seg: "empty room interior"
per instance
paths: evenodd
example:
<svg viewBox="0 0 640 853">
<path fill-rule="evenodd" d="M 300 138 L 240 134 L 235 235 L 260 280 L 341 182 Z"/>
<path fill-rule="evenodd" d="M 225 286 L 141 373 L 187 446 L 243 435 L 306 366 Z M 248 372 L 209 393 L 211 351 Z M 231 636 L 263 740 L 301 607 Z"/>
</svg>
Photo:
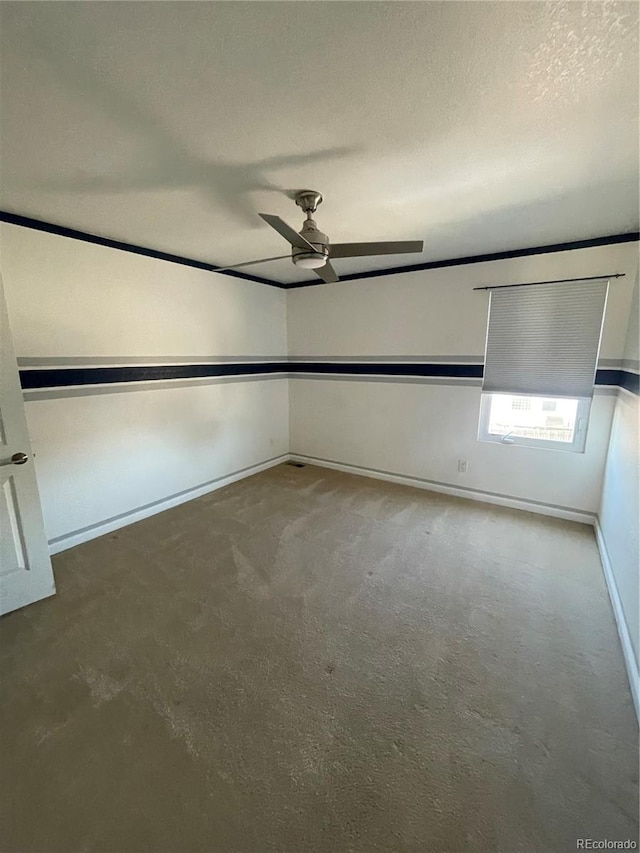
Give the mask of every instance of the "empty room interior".
<svg viewBox="0 0 640 853">
<path fill-rule="evenodd" d="M 8 853 L 560 853 L 577 849 L 638 849 L 639 573 L 639 67 L 638 2 L 98 2 L 1 3 L 0 222 L 0 526 L 0 851 Z"/>
</svg>

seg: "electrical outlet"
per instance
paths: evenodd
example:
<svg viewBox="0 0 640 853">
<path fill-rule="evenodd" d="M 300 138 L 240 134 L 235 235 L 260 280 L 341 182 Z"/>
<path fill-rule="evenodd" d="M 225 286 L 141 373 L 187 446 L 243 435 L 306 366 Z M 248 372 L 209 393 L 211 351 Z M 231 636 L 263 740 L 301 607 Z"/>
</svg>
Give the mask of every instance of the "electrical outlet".
<svg viewBox="0 0 640 853">
<path fill-rule="evenodd" d="M 468 464 L 467 460 L 459 459 L 458 460 L 458 472 L 461 473 L 467 473 L 468 471 Z"/>
</svg>

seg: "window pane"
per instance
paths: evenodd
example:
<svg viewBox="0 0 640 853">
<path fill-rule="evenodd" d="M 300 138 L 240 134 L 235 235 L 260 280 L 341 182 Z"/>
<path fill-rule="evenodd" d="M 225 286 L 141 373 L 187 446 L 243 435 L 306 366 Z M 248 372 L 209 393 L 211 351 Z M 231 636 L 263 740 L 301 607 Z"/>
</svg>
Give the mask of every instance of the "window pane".
<svg viewBox="0 0 640 853">
<path fill-rule="evenodd" d="M 492 435 L 504 436 L 508 434 L 527 438 L 569 443 L 573 442 L 578 408 L 578 399 L 547 399 L 540 397 L 526 397 L 510 395 L 494 394 L 491 398 L 488 432 Z"/>
</svg>

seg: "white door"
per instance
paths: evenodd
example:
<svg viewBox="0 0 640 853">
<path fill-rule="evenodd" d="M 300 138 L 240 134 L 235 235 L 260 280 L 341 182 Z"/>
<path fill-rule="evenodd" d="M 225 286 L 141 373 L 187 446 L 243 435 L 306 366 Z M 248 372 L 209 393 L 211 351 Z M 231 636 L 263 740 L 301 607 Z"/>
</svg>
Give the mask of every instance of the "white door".
<svg viewBox="0 0 640 853">
<path fill-rule="evenodd" d="M 55 593 L 54 579 L 43 521 L 33 458 L 28 433 L 16 359 L 14 353 L 2 283 L 0 275 L 0 615 L 34 602 Z"/>
</svg>

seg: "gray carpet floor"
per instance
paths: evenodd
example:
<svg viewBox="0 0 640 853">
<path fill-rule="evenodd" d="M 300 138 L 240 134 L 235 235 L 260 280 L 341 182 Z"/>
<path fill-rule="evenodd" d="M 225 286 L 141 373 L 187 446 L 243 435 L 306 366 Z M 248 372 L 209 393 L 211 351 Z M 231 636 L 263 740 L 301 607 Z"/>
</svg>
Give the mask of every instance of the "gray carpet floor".
<svg viewBox="0 0 640 853">
<path fill-rule="evenodd" d="M 263 853 L 378 853 L 547 852 L 576 850 L 576 838 L 638 840 L 638 733 L 616 631 L 591 528 L 316 468 L 279 467 L 55 556 L 58 595 L 0 619 L 2 820 L 0 846 L 6 853 L 161 853 Z"/>
</svg>

